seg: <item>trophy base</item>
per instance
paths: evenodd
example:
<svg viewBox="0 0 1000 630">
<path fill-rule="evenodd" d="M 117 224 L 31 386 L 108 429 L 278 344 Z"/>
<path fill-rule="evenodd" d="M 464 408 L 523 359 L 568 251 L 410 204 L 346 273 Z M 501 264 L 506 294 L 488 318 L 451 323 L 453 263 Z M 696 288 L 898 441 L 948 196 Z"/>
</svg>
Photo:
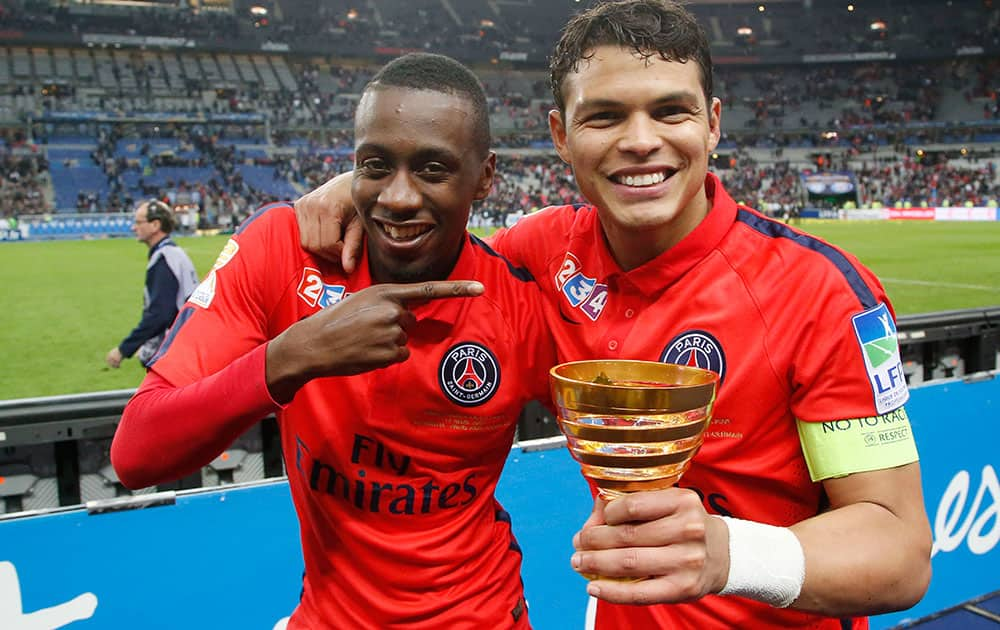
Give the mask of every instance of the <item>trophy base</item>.
<svg viewBox="0 0 1000 630">
<path fill-rule="evenodd" d="M 584 474 L 594 482 L 598 489 L 598 495 L 601 499 L 609 502 L 635 492 L 661 490 L 674 486 L 680 479 L 684 471 L 680 470 L 668 475 L 652 479 L 618 478 L 609 478 L 598 476 L 603 471 L 585 470 Z"/>
</svg>

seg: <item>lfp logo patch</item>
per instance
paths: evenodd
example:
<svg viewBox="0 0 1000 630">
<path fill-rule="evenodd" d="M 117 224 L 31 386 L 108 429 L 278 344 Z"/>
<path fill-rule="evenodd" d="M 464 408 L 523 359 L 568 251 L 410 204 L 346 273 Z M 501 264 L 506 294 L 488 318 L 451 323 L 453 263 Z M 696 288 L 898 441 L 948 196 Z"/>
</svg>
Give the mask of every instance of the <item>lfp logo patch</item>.
<svg viewBox="0 0 1000 630">
<path fill-rule="evenodd" d="M 216 274 L 214 267 L 188 298 L 188 302 L 192 303 L 207 309 L 213 300 L 216 293 L 216 287 L 217 283 Z"/>
<path fill-rule="evenodd" d="M 488 401 L 497 391 L 500 378 L 499 364 L 491 351 L 478 343 L 464 342 L 451 347 L 445 354 L 439 368 L 439 382 L 443 392 L 450 400 L 461 406 L 470 407 L 480 405 Z"/>
<path fill-rule="evenodd" d="M 908 391 L 899 352 L 896 326 L 888 309 L 883 302 L 875 307 L 852 317 L 852 321 L 856 335 L 861 346 L 869 378 L 875 399 L 878 414 L 885 414 L 904 404 L 908 398 Z"/>
<path fill-rule="evenodd" d="M 680 334 L 668 343 L 661 354 L 660 362 L 695 367 L 711 370 L 719 375 L 719 384 L 723 382 L 726 372 L 726 359 L 721 345 L 716 338 L 706 331 L 698 330 L 690 330 Z"/>
</svg>

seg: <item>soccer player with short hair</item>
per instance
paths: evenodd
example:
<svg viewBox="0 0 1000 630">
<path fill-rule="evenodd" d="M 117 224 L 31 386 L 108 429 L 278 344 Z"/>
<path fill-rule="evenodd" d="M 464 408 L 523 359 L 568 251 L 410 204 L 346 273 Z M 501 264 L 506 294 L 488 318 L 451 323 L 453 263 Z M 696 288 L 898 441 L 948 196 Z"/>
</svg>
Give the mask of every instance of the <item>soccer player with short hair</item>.
<svg viewBox="0 0 1000 630">
<path fill-rule="evenodd" d="M 552 86 L 557 107 L 548 117 L 558 155 L 571 166 L 580 189 L 592 205 L 553 207 L 528 216 L 491 241 L 500 252 L 529 269 L 541 285 L 561 360 L 606 358 L 656 360 L 711 368 L 722 377 L 712 424 L 679 487 L 653 492 L 638 492 L 607 504 L 597 500 L 592 516 L 577 535 L 572 565 L 583 574 L 648 579 L 592 581 L 587 590 L 597 597 L 596 628 L 864 628 L 869 615 L 907 608 L 920 600 L 929 584 L 931 537 L 923 502 L 917 452 L 903 404 L 909 398 L 900 363 L 892 309 L 878 280 L 849 253 L 734 202 L 708 168 L 708 157 L 719 141 L 722 104 L 712 94 L 712 69 L 708 38 L 692 14 L 672 0 L 625 0 L 598 4 L 569 20 L 551 59 Z M 295 203 L 304 226 L 303 243 L 322 248 L 312 216 L 343 205 L 342 179 Z"/>
<path fill-rule="evenodd" d="M 304 590 L 288 628 L 529 628 L 520 574 L 521 556 L 507 514 L 493 495 L 524 404 L 547 395 L 547 370 L 554 362 L 555 350 L 540 309 L 543 300 L 529 274 L 507 262 L 465 229 L 472 202 L 489 194 L 494 173 L 485 96 L 476 77 L 456 61 L 437 55 L 408 55 L 386 65 L 365 88 L 356 115 L 356 162 L 351 191 L 367 236 L 358 270 L 348 274 L 301 249 L 293 207 L 279 203 L 262 208 L 242 225 L 179 316 L 136 396 L 129 402 L 113 442 L 111 459 L 123 484 L 137 488 L 179 477 L 208 463 L 249 426 L 272 412 L 277 414 L 292 496 L 299 518 L 305 564 Z"/>
</svg>

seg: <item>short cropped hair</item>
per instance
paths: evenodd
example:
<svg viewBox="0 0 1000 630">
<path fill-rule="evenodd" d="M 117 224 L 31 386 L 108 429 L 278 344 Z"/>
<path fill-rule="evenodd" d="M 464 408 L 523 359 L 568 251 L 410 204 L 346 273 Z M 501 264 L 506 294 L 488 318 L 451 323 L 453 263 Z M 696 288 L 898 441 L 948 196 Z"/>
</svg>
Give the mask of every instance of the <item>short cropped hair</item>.
<svg viewBox="0 0 1000 630">
<path fill-rule="evenodd" d="M 707 102 L 711 102 L 713 86 L 713 75 L 710 45 L 706 32 L 695 16 L 675 0 L 619 0 L 598 4 L 572 17 L 563 29 L 550 60 L 550 85 L 556 105 L 561 112 L 566 111 L 562 89 L 567 75 L 578 70 L 581 62 L 592 59 L 595 47 L 609 45 L 630 49 L 645 60 L 656 55 L 666 61 L 686 62 L 693 61 L 699 66 L 702 86 Z"/>
<path fill-rule="evenodd" d="M 443 55 L 427 53 L 410 53 L 395 59 L 380 69 L 364 88 L 364 92 L 381 87 L 399 87 L 417 90 L 428 90 L 457 96 L 468 100 L 473 106 L 474 136 L 480 155 L 485 157 L 491 145 L 491 134 L 489 120 L 489 113 L 485 91 L 482 84 L 473 72 L 456 60 Z"/>
<path fill-rule="evenodd" d="M 176 220 L 174 214 L 166 203 L 156 198 L 152 198 L 142 202 L 146 204 L 146 221 L 159 220 L 162 231 L 169 234 L 176 226 Z"/>
</svg>

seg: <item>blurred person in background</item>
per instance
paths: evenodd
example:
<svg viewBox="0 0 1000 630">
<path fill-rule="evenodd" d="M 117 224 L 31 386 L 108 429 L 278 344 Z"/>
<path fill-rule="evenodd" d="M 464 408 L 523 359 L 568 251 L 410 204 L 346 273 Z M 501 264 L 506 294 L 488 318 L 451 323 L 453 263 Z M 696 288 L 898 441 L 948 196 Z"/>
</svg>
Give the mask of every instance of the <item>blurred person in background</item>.
<svg viewBox="0 0 1000 630">
<path fill-rule="evenodd" d="M 123 359 L 136 355 L 142 365 L 146 366 L 157 350 L 167 330 L 182 306 L 198 284 L 197 272 L 188 254 L 169 237 L 176 226 L 174 214 L 165 202 L 155 199 L 142 201 L 136 208 L 132 228 L 137 240 L 147 245 L 149 250 L 144 289 L 142 315 L 139 323 L 121 342 L 107 353 L 105 360 L 110 367 L 118 369 Z"/>
</svg>

